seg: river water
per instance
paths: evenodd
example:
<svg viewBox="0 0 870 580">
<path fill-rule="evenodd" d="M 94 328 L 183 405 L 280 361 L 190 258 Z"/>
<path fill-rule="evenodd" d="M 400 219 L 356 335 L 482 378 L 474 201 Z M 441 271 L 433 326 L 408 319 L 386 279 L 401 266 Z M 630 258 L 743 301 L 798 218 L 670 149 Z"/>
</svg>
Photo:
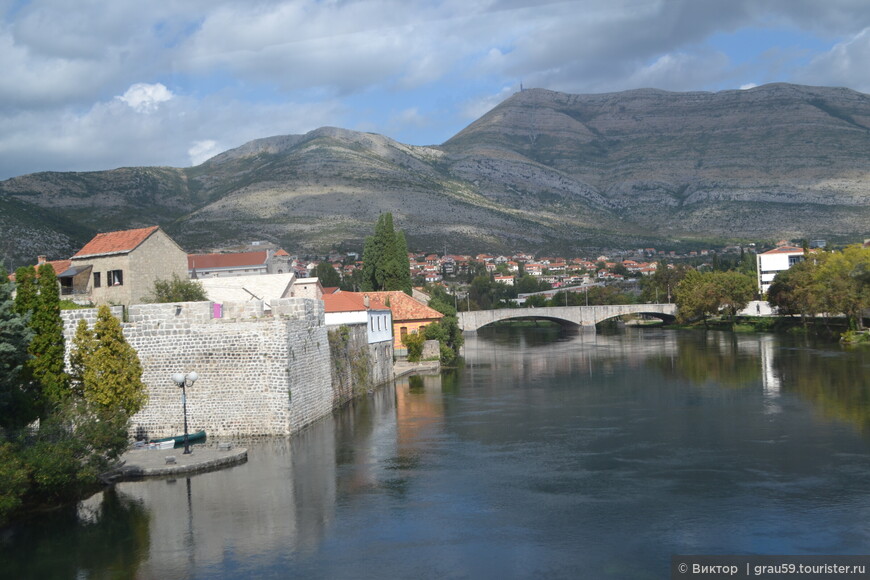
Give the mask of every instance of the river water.
<svg viewBox="0 0 870 580">
<path fill-rule="evenodd" d="M 305 578 L 666 578 L 672 554 L 870 554 L 870 352 L 779 336 L 630 329 L 610 334 L 565 335 L 552 329 L 528 328 L 483 333 L 466 341 L 465 367 L 436 376 L 407 378 L 364 398 L 293 437 L 251 441 L 247 464 L 188 478 L 123 483 L 72 508 L 5 531 L 0 538 L 0 576 L 14 578 Z"/>
</svg>

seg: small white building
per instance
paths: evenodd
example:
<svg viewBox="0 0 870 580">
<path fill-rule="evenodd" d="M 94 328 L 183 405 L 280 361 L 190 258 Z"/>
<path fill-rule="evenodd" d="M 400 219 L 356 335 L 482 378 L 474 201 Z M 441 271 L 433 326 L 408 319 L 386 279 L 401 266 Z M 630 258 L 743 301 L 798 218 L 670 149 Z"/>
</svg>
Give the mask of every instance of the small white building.
<svg viewBox="0 0 870 580">
<path fill-rule="evenodd" d="M 804 251 L 802 248 L 793 246 L 781 246 L 771 250 L 757 255 L 757 280 L 758 286 L 762 295 L 767 293 L 774 278 L 779 272 L 787 270 L 792 266 L 804 260 Z"/>
<path fill-rule="evenodd" d="M 324 322 L 326 327 L 346 326 L 366 324 L 368 343 L 371 344 L 393 340 L 392 329 L 392 313 L 390 308 L 375 298 L 371 298 L 360 293 L 350 292 L 337 292 L 333 294 L 326 294 L 321 297 L 324 303 Z"/>
</svg>

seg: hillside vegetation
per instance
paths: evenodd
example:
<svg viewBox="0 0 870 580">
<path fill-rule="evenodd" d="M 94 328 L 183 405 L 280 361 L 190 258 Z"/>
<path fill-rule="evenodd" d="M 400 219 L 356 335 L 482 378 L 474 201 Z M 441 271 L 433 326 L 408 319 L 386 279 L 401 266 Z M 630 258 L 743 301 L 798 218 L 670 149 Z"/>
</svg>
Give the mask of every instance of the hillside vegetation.
<svg viewBox="0 0 870 580">
<path fill-rule="evenodd" d="M 95 232 L 160 223 L 186 250 L 266 238 L 296 250 L 322 250 L 342 246 L 358 249 L 381 213 L 392 212 L 412 248 L 491 251 L 554 249 L 572 250 L 591 246 L 666 245 L 676 239 L 767 239 L 811 237 L 853 241 L 866 235 L 870 221 L 870 96 L 847 89 L 774 84 L 743 91 L 676 93 L 648 89 L 598 95 L 573 95 L 538 89 L 518 92 L 439 147 L 407 146 L 380 135 L 323 127 L 307 134 L 262 138 L 221 154 L 196 167 L 182 169 L 145 167 L 83 173 L 36 173 L 0 182 L 0 225 L 4 232 L 1 258 L 12 264 L 31 261 L 37 251 L 57 259 Z"/>
</svg>

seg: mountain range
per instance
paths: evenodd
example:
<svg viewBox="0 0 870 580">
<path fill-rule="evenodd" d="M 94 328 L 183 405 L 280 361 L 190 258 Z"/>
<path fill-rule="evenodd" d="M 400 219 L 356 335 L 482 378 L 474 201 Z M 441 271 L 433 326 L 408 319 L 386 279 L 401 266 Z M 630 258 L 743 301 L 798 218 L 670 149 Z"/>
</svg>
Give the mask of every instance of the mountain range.
<svg viewBox="0 0 870 580">
<path fill-rule="evenodd" d="M 257 240 L 274 241 L 292 252 L 322 252 L 332 249 L 360 249 L 380 213 L 389 211 L 408 238 L 410 248 L 453 252 L 533 250 L 582 254 L 586 248 L 655 246 L 672 247 L 681 243 L 819 237 L 835 241 L 858 241 L 870 233 L 870 95 L 843 88 L 772 84 L 745 90 L 676 93 L 650 89 L 581 96 L 533 88 L 517 92 L 443 144 L 427 147 L 402 144 L 381 135 L 326 127 L 305 134 L 262 138 L 220 154 L 193 168 L 137 167 L 91 172 L 41 172 L 0 181 L 0 259 L 9 264 L 32 263 L 38 253 L 57 259 L 71 254 L 96 232 L 159 224 L 189 252 Z"/>
</svg>

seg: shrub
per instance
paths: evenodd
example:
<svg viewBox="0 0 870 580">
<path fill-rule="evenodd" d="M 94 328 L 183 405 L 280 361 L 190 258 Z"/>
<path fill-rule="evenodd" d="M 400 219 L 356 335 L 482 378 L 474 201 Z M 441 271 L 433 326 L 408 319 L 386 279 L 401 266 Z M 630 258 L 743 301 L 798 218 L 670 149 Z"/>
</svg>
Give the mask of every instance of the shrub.
<svg viewBox="0 0 870 580">
<path fill-rule="evenodd" d="M 0 448 L 0 522 L 4 521 L 9 514 L 21 505 L 23 496 L 28 486 L 28 474 L 26 468 L 16 454 L 13 446 L 9 443 L 1 443 Z"/>
<path fill-rule="evenodd" d="M 407 334 L 402 338 L 402 342 L 406 347 L 408 351 L 408 362 L 417 362 L 421 360 L 424 345 L 426 338 L 424 334 L 419 332 L 417 333 L 411 333 Z"/>
</svg>

